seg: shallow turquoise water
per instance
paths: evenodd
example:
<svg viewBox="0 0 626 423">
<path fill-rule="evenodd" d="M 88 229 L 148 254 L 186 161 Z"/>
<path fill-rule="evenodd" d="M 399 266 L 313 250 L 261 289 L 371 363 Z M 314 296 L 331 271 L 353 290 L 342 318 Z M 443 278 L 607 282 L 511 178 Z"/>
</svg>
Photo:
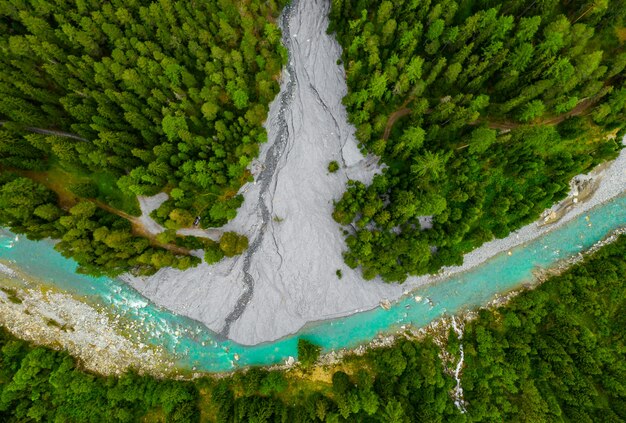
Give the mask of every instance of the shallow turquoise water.
<svg viewBox="0 0 626 423">
<path fill-rule="evenodd" d="M 273 342 L 251 347 L 239 345 L 231 341 L 218 339 L 213 333 L 197 322 L 171 313 L 150 303 L 135 291 L 119 281 L 106 278 L 94 278 L 74 273 L 77 265 L 56 252 L 50 242 L 33 242 L 21 237 L 19 241 L 14 241 L 14 234 L 0 230 L 0 259 L 12 260 L 25 272 L 71 293 L 83 296 L 89 302 L 113 306 L 116 313 L 142 323 L 142 327 L 148 335 L 148 342 L 164 346 L 179 359 L 181 366 L 208 371 L 223 371 L 232 369 L 235 352 L 241 356 L 238 365 L 267 365 L 281 362 L 290 356 L 296 356 L 297 337 L 303 336 L 322 346 L 325 351 L 354 346 L 371 340 L 378 334 L 397 330 L 402 325 L 423 326 L 445 314 L 451 314 L 487 303 L 497 294 L 506 292 L 532 280 L 532 269 L 549 267 L 558 261 L 572 256 L 588 248 L 615 229 L 626 224 L 626 197 L 619 197 L 525 245 L 513 249 L 511 257 L 504 253 L 467 272 L 419 289 L 393 305 L 389 312 L 380 308 L 342 318 L 309 324 L 296 335 Z M 416 294 L 426 299 L 417 303 L 414 298 Z"/>
</svg>

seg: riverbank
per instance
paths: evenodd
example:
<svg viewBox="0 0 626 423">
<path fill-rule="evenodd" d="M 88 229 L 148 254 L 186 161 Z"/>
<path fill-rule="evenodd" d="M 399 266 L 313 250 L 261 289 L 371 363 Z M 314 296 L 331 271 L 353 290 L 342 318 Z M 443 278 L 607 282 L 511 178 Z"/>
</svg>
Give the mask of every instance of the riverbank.
<svg viewBox="0 0 626 423">
<path fill-rule="evenodd" d="M 92 306 L 84 301 L 37 280 L 23 273 L 9 262 L 0 263 L 0 324 L 15 336 L 32 343 L 66 351 L 79 360 L 82 368 L 103 375 L 119 375 L 131 369 L 158 377 L 175 377 L 179 375 L 176 363 L 165 348 L 147 344 L 133 323 L 113 314 L 114 310 Z"/>
<path fill-rule="evenodd" d="M 535 277 L 533 281 L 513 290 L 495 295 L 487 304 L 451 315 L 446 315 L 434 320 L 422 327 L 416 327 L 409 325 L 403 326 L 394 333 L 385 334 L 381 333 L 373 340 L 353 348 L 344 348 L 321 355 L 312 372 L 327 373 L 332 369 L 336 371 L 348 357 L 362 356 L 370 349 L 393 347 L 399 340 L 406 339 L 412 341 L 422 341 L 427 338 L 432 338 L 436 345 L 440 346 L 440 357 L 445 366 L 445 370 L 459 382 L 462 368 L 459 364 L 461 357 L 460 351 L 457 355 L 447 350 L 448 338 L 451 328 L 461 340 L 464 327 L 469 322 L 476 319 L 480 310 L 494 311 L 505 306 L 513 299 L 523 293 L 536 288 L 552 277 L 560 275 L 604 247 L 614 242 L 622 235 L 626 234 L 626 226 L 615 230 L 611 234 L 588 249 L 572 257 L 562 260 L 550 268 L 534 273 Z M 270 369 L 290 371 L 300 371 L 297 362 L 289 360 L 288 362 L 270 367 Z M 462 389 L 458 400 L 462 407 Z"/>
<path fill-rule="evenodd" d="M 290 303 L 293 297 L 269 286 L 257 297 L 265 299 L 265 303 L 259 306 L 258 319 L 246 318 L 237 325 L 246 326 L 242 330 L 257 334 L 262 333 L 271 334 L 270 339 L 259 336 L 251 339 L 274 340 L 295 332 L 308 322 L 315 322 L 348 315 L 378 307 L 382 302 L 386 304 L 411 294 L 415 289 L 439 282 L 448 277 L 461 274 L 478 266 L 502 252 L 516 255 L 516 249 L 545 234 L 558 228 L 595 207 L 612 199 L 621 194 L 626 186 L 626 150 L 622 150 L 618 158 L 612 162 L 603 164 L 586 175 L 580 175 L 573 179 L 570 196 L 546 211 L 541 219 L 512 233 L 507 238 L 491 241 L 465 256 L 464 265 L 456 267 L 443 269 L 439 274 L 409 279 L 404 285 L 390 285 L 377 281 L 363 281 L 356 287 L 344 284 L 344 280 L 354 276 L 360 278 L 358 273 L 344 275 L 344 279 L 338 280 L 334 274 L 323 282 L 334 284 L 334 290 L 323 289 L 323 283 L 300 286 L 303 291 L 298 293 L 296 299 L 307 300 L 311 302 L 301 308 L 309 311 L 310 315 L 298 314 L 289 309 L 288 305 L 298 305 L 298 302 Z M 143 293 L 147 290 L 160 290 L 161 297 L 178 298 L 171 295 L 172 290 L 176 291 L 180 283 L 195 284 L 185 295 L 215 292 L 215 284 L 222 286 L 219 279 L 213 279 L 209 285 L 198 285 L 194 269 L 185 273 L 183 280 L 167 278 L 152 286 L 146 280 Z M 335 301 L 345 299 L 345 303 L 351 306 L 355 304 L 359 307 L 348 311 L 337 306 L 329 312 L 314 314 L 320 301 L 324 301 L 327 307 L 326 297 L 331 294 L 339 294 L 343 297 L 335 297 Z M 205 309 L 201 314 L 185 313 L 186 308 L 173 309 L 206 324 L 206 317 L 221 313 L 219 308 Z M 197 304 L 205 300 L 211 304 L 221 297 L 218 292 L 216 296 L 197 297 L 191 302 Z M 266 277 L 272 276 L 271 269 L 266 269 L 264 273 L 256 274 Z M 379 294 L 365 302 L 363 298 L 373 293 Z M 277 263 L 279 273 L 288 263 Z M 241 344 L 254 344 L 259 342 L 247 342 L 245 337 Z M 230 288 L 222 293 L 239 292 Z M 390 288 L 385 292 L 376 291 L 382 288 Z M 549 219 L 557 213 L 559 219 Z M 347 292 L 337 290 L 349 287 Z M 251 304 L 256 302 L 253 295 Z M 592 226 L 593 222 L 589 221 L 587 225 Z M 164 287 L 172 288 L 167 291 Z M 293 330 L 287 331 L 290 326 Z"/>
<path fill-rule="evenodd" d="M 626 147 L 615 160 L 600 165 L 587 174 L 575 176 L 572 181 L 569 196 L 543 213 L 539 220 L 510 233 L 507 237 L 490 241 L 473 251 L 465 255 L 463 265 L 442 269 L 438 275 L 413 278 L 407 280 L 406 286 L 416 287 L 435 282 L 441 278 L 464 272 L 481 264 L 500 253 L 505 252 L 513 254 L 512 250 L 556 229 L 577 217 L 602 204 L 614 198 L 626 193 Z M 578 181 L 583 181 L 587 190 L 581 194 Z M 622 145 L 626 145 L 626 135 L 622 140 Z"/>
<path fill-rule="evenodd" d="M 3 261 L 0 266 L 0 323 L 8 327 L 15 335 L 37 344 L 66 349 L 80 360 L 85 368 L 104 374 L 118 374 L 130 368 L 161 377 L 195 378 L 210 374 L 222 377 L 243 366 L 260 365 L 252 357 L 259 356 L 266 364 L 282 360 L 284 364 L 269 367 L 273 369 L 299 369 L 295 364 L 295 348 L 291 351 L 289 339 L 266 345 L 259 350 L 205 339 L 203 334 L 185 326 L 173 330 L 169 325 L 155 327 L 151 324 L 144 327 L 142 319 L 133 318 L 113 308 L 92 302 L 86 303 L 86 298 L 74 298 L 27 276 L 9 261 Z M 476 309 L 501 307 L 519 293 L 537 286 L 548 277 L 559 273 L 606 245 L 616 240 L 619 234 L 626 232 L 623 228 L 615 231 L 609 236 L 591 246 L 584 252 L 558 262 L 546 271 L 533 272 L 534 280 L 526 280 L 509 291 L 475 303 L 475 307 L 464 307 L 423 324 L 409 319 L 399 323 L 394 316 L 389 323 L 378 325 L 379 330 L 364 338 L 362 334 L 354 334 L 357 338 L 371 340 L 351 348 L 335 348 L 323 356 L 319 364 L 320 368 L 339 365 L 349 356 L 363 354 L 370 349 L 391 346 L 399 339 L 422 339 L 427 336 L 444 341 L 452 324 L 451 315 L 455 316 L 460 328 L 475 315 Z M 206 347 L 211 366 L 183 359 L 189 353 L 200 354 Z M 191 343 L 184 342 L 173 350 L 165 345 L 168 334 L 173 336 L 174 346 L 188 336 L 195 340 Z M 423 298 L 412 298 L 407 303 L 413 303 L 417 309 L 429 309 Z M 450 371 L 456 371 L 454 355 L 446 355 L 441 358 L 450 363 Z M 315 340 L 319 334 L 304 329 L 302 336 Z M 231 359 L 231 366 L 219 366 L 214 370 L 208 370 L 225 359 Z M 393 311 L 379 310 L 380 317 L 386 322 Z M 136 299 L 127 299 L 138 307 L 147 307 L 147 303 L 138 304 Z M 334 330 L 345 333 L 340 320 Z M 157 320 L 165 322 L 162 317 L 154 316 Z M 396 307 L 406 311 L 407 306 Z M 200 348 L 195 352 L 188 349 Z"/>
<path fill-rule="evenodd" d="M 561 278 L 553 279 L 501 309 L 483 313 L 467 324 L 456 319 L 439 320 L 439 327 L 432 326 L 439 338 L 418 342 L 410 338 L 389 349 L 371 351 L 364 357 L 349 357 L 334 366 L 319 366 L 305 370 L 296 368 L 281 373 L 255 369 L 233 375 L 212 375 L 187 384 L 128 375 L 122 378 L 95 378 L 75 369 L 65 356 L 42 351 L 4 335 L 5 391 L 10 401 L 2 415 L 13 417 L 33 416 L 30 410 L 47 410 L 47 419 L 68 421 L 68 410 L 78 416 L 104 416 L 98 421 L 135 411 L 136 420 L 171 420 L 192 421 L 197 412 L 203 420 L 238 418 L 245 422 L 261 415 L 293 421 L 304 415 L 328 416 L 356 421 L 371 419 L 389 420 L 389 404 L 404 405 L 395 415 L 430 416 L 444 421 L 463 420 L 458 413 L 468 413 L 471 420 L 484 420 L 484 411 L 505 421 L 528 421 L 528 414 L 514 405 L 528 403 L 529 393 L 518 386 L 543 386 L 550 390 L 537 393 L 539 399 L 552 395 L 558 408 L 537 407 L 545 421 L 558 413 L 572 417 L 588 414 L 592 421 L 602 420 L 602 416 L 621 413 L 618 382 L 623 360 L 624 323 L 620 313 L 624 298 L 624 280 L 618 276 L 626 274 L 626 238 L 622 238 Z M 576 400 L 580 391 L 594 402 Z M 144 406 L 136 393 L 148 392 Z M 562 374 L 580 376 L 563 382 Z M 567 363 L 551 371 L 550 363 Z M 510 384 L 511 377 L 521 383 Z"/>
</svg>

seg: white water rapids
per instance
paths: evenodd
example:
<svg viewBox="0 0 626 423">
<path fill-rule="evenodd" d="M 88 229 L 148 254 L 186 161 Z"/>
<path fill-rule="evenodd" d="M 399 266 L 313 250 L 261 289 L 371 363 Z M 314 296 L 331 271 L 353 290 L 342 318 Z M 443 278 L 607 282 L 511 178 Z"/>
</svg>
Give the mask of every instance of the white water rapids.
<svg viewBox="0 0 626 423">
<path fill-rule="evenodd" d="M 460 357 L 455 368 L 453 375 L 456 381 L 456 385 L 453 392 L 453 398 L 455 406 L 463 413 L 466 411 L 463 390 L 461 383 L 461 376 L 462 370 L 464 363 L 464 348 L 462 343 L 460 343 L 459 350 Z M 457 339 L 461 342 L 463 334 L 463 327 L 458 325 L 454 316 L 452 318 L 452 327 L 454 331 L 457 336 Z"/>
</svg>

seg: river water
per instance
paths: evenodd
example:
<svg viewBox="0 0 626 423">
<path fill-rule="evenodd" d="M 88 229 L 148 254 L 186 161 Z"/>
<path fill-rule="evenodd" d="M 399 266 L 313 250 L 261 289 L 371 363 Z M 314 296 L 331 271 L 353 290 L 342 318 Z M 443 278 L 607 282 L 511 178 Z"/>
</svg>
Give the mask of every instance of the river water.
<svg viewBox="0 0 626 423">
<path fill-rule="evenodd" d="M 532 282 L 534 270 L 548 268 L 587 249 L 616 229 L 626 224 L 626 196 L 621 196 L 599 206 L 527 244 L 512 249 L 510 255 L 505 252 L 466 272 L 418 289 L 392 306 L 390 310 L 379 308 L 342 318 L 309 324 L 296 334 L 274 342 L 251 346 L 242 346 L 218 336 L 197 322 L 174 314 L 150 303 L 123 282 L 107 278 L 96 278 L 75 274 L 76 264 L 55 251 L 51 242 L 45 241 L 35 242 L 22 238 L 16 242 L 13 234 L 7 231 L 0 232 L 0 259 L 9 261 L 26 273 L 73 294 L 83 297 L 86 302 L 107 306 L 124 317 L 141 321 L 150 337 L 143 341 L 163 346 L 176 357 L 182 367 L 206 371 L 227 371 L 236 366 L 257 365 L 269 365 L 283 362 L 290 356 L 296 356 L 297 339 L 302 336 L 322 346 L 325 351 L 353 347 L 368 342 L 381 333 L 393 333 L 404 325 L 423 326 L 443 315 L 456 313 L 488 303 L 495 296 L 517 288 L 526 283 Z M 417 303 L 415 296 L 424 298 Z"/>
</svg>

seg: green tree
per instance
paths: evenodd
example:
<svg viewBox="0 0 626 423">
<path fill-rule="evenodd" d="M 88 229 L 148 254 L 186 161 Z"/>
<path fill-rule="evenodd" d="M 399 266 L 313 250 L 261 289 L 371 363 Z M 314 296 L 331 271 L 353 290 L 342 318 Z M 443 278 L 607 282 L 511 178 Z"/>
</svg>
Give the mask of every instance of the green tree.
<svg viewBox="0 0 626 423">
<path fill-rule="evenodd" d="M 207 264 L 213 264 L 218 262 L 224 257 L 225 253 L 220 247 L 220 243 L 211 242 L 206 245 L 204 250 L 205 252 L 204 260 L 205 260 Z"/>
<path fill-rule="evenodd" d="M 411 172 L 419 177 L 428 176 L 434 180 L 435 180 L 441 177 L 445 170 L 446 157 L 442 154 L 438 152 L 433 153 L 433 152 L 427 150 L 413 159 L 413 164 L 411 167 Z"/>
<path fill-rule="evenodd" d="M 248 248 L 248 238 L 244 235 L 240 235 L 234 232 L 225 232 L 220 239 L 219 247 L 223 253 L 226 257 L 232 257 L 240 254 Z"/>
<path fill-rule="evenodd" d="M 497 135 L 496 131 L 485 127 L 481 127 L 476 129 L 472 131 L 469 143 L 469 149 L 472 154 L 478 154 L 486 152 L 494 142 L 496 142 Z"/>
<path fill-rule="evenodd" d="M 545 110 L 545 106 L 543 102 L 539 100 L 533 100 L 521 108 L 519 116 L 519 120 L 523 122 L 528 122 L 537 118 L 541 116 Z"/>
<path fill-rule="evenodd" d="M 305 339 L 299 338 L 297 347 L 298 353 L 298 358 L 304 369 L 310 368 L 318 359 L 322 348 L 309 341 Z"/>
</svg>

